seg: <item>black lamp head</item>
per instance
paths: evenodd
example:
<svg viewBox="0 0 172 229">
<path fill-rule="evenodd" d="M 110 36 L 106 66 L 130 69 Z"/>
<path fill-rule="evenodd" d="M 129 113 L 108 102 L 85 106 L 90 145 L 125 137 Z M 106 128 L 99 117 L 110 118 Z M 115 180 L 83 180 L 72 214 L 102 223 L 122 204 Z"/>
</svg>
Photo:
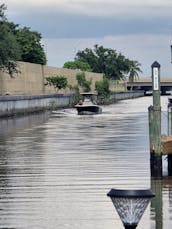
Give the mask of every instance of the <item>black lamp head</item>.
<svg viewBox="0 0 172 229">
<path fill-rule="evenodd" d="M 151 191 L 150 189 L 140 190 L 126 190 L 116 189 L 112 189 L 108 192 L 107 196 L 110 197 L 120 217 L 122 222 L 126 229 L 132 228 L 136 228 L 145 210 L 149 203 L 151 198 L 155 196 Z"/>
</svg>

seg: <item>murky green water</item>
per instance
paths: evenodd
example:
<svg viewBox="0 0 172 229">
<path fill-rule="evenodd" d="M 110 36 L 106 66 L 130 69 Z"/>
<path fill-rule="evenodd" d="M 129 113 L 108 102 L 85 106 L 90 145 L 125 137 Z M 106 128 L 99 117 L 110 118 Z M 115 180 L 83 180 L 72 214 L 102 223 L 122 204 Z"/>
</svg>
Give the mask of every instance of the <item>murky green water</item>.
<svg viewBox="0 0 172 229">
<path fill-rule="evenodd" d="M 146 97 L 133 100 L 125 100 L 113 105 L 103 107 L 103 114 L 94 116 L 77 116 L 75 109 L 69 109 L 55 112 L 49 116 L 49 114 L 41 114 L 18 119 L 2 120 L 0 124 L 0 228 L 33 229 L 122 229 L 123 227 L 119 218 L 110 200 L 106 195 L 111 188 L 140 189 L 145 188 L 150 188 L 157 193 L 156 197 L 148 207 L 137 228 L 144 229 L 171 229 L 172 221 L 172 179 L 166 176 L 161 180 L 154 180 L 150 178 L 149 155 L 148 119 L 147 108 L 152 102 L 152 97 Z M 163 133 L 167 132 L 166 128 L 167 118 L 166 114 L 167 104 L 167 97 L 162 97 L 163 119 Z M 166 161 L 164 157 L 163 161 L 164 167 L 164 175 L 166 175 Z"/>
</svg>

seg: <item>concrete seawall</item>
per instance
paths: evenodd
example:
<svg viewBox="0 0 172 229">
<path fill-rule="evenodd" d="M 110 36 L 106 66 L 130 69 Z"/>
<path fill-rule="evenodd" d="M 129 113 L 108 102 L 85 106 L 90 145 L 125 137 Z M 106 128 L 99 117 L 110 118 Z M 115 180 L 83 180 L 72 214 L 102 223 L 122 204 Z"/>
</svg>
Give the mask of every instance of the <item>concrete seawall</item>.
<svg viewBox="0 0 172 229">
<path fill-rule="evenodd" d="M 60 108 L 69 107 L 73 104 L 74 100 L 74 95 L 70 94 L 52 94 L 48 95 L 37 95 L 29 96 L 31 95 L 7 96 L 0 96 L 0 117 L 6 117 L 11 116 L 36 112 L 38 111 L 49 110 Z"/>
<path fill-rule="evenodd" d="M 127 92 L 121 92 L 113 93 L 110 98 L 111 102 L 115 102 L 119 100 L 127 99 L 131 99 L 144 96 L 144 91 L 135 91 L 131 92 L 129 91 Z"/>
<path fill-rule="evenodd" d="M 56 109 L 65 108 L 73 106 L 73 105 L 75 101 L 75 96 L 72 94 L 51 94 L 47 95 L 30 95 L 8 96 L 0 96 L 0 117 L 6 117 L 23 114 L 46 110 L 51 110 Z M 118 93 L 113 93 L 110 98 L 110 99 L 106 100 L 106 103 L 114 103 L 119 100 L 126 99 L 130 99 L 140 97 L 144 95 L 144 92 L 116 92 Z M 104 103 L 104 100 L 100 102 Z"/>
<path fill-rule="evenodd" d="M 106 99 L 98 98 L 98 103 L 101 104 L 111 104 L 117 102 L 117 101 L 127 99 L 131 99 L 141 97 L 145 96 L 144 95 L 144 91 L 129 91 L 125 92 L 113 92 L 113 94 L 109 97 L 111 98 Z"/>
</svg>

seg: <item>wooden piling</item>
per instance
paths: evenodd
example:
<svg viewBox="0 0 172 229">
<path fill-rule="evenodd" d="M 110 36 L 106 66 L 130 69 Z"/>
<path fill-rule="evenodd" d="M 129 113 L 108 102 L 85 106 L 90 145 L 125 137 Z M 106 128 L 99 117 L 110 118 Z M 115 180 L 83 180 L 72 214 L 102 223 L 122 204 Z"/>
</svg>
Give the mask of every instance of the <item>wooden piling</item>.
<svg viewBox="0 0 172 229">
<path fill-rule="evenodd" d="M 167 113 L 168 119 L 168 135 L 172 135 L 172 101 L 170 100 L 172 100 L 170 97 L 168 100 L 168 115 Z"/>
<path fill-rule="evenodd" d="M 154 144 L 153 140 L 154 130 L 154 124 L 153 120 L 154 116 L 153 106 L 152 105 L 148 107 L 149 122 L 149 135 L 150 149 L 150 151 L 151 155 L 154 151 Z"/>
<path fill-rule="evenodd" d="M 172 176 L 172 154 L 169 154 L 167 158 L 168 160 L 168 176 Z"/>
<path fill-rule="evenodd" d="M 167 155 L 168 167 L 168 176 L 172 176 L 172 135 L 168 136 L 165 136 L 162 140 L 161 142 L 162 152 L 163 155 Z"/>
<path fill-rule="evenodd" d="M 167 139 L 166 141 L 167 143 L 163 145 L 167 147 L 165 148 L 164 146 L 163 153 L 165 153 L 169 156 L 167 156 L 168 166 L 168 175 L 171 176 L 172 176 L 172 100 L 170 97 L 168 100 L 168 137 L 165 139 Z"/>
<path fill-rule="evenodd" d="M 150 152 L 151 172 L 151 176 L 156 177 L 162 177 L 162 161 L 161 142 L 161 115 L 160 96 L 160 65 L 159 63 L 155 61 L 152 65 L 152 78 L 153 98 L 153 106 L 148 107 L 149 113 L 149 124 Z"/>
<path fill-rule="evenodd" d="M 153 178 L 152 176 L 151 181 L 151 189 L 155 194 L 155 198 L 152 199 L 151 204 L 151 210 L 154 214 L 155 226 L 156 229 L 162 229 L 163 227 L 163 201 L 162 194 L 163 184 L 163 180 L 161 179 Z"/>
</svg>

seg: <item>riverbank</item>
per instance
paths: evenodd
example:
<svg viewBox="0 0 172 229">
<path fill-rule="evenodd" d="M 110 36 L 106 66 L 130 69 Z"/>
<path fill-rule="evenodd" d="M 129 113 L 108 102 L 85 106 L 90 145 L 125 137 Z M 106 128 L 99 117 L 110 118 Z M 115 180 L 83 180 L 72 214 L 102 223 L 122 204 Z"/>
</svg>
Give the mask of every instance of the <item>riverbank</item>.
<svg viewBox="0 0 172 229">
<path fill-rule="evenodd" d="M 23 115 L 40 111 L 58 109 L 72 107 L 75 103 L 75 95 L 73 94 L 50 94 L 46 95 L 28 95 L 0 96 L 0 118 L 5 117 L 7 117 L 19 115 Z M 137 92 L 117 92 L 112 94 L 109 99 L 104 100 L 106 99 L 99 98 L 98 100 L 100 104 L 107 104 L 114 103 L 120 100 L 127 99 L 131 99 L 139 97 L 144 96 L 144 92 L 140 91 Z"/>
</svg>

